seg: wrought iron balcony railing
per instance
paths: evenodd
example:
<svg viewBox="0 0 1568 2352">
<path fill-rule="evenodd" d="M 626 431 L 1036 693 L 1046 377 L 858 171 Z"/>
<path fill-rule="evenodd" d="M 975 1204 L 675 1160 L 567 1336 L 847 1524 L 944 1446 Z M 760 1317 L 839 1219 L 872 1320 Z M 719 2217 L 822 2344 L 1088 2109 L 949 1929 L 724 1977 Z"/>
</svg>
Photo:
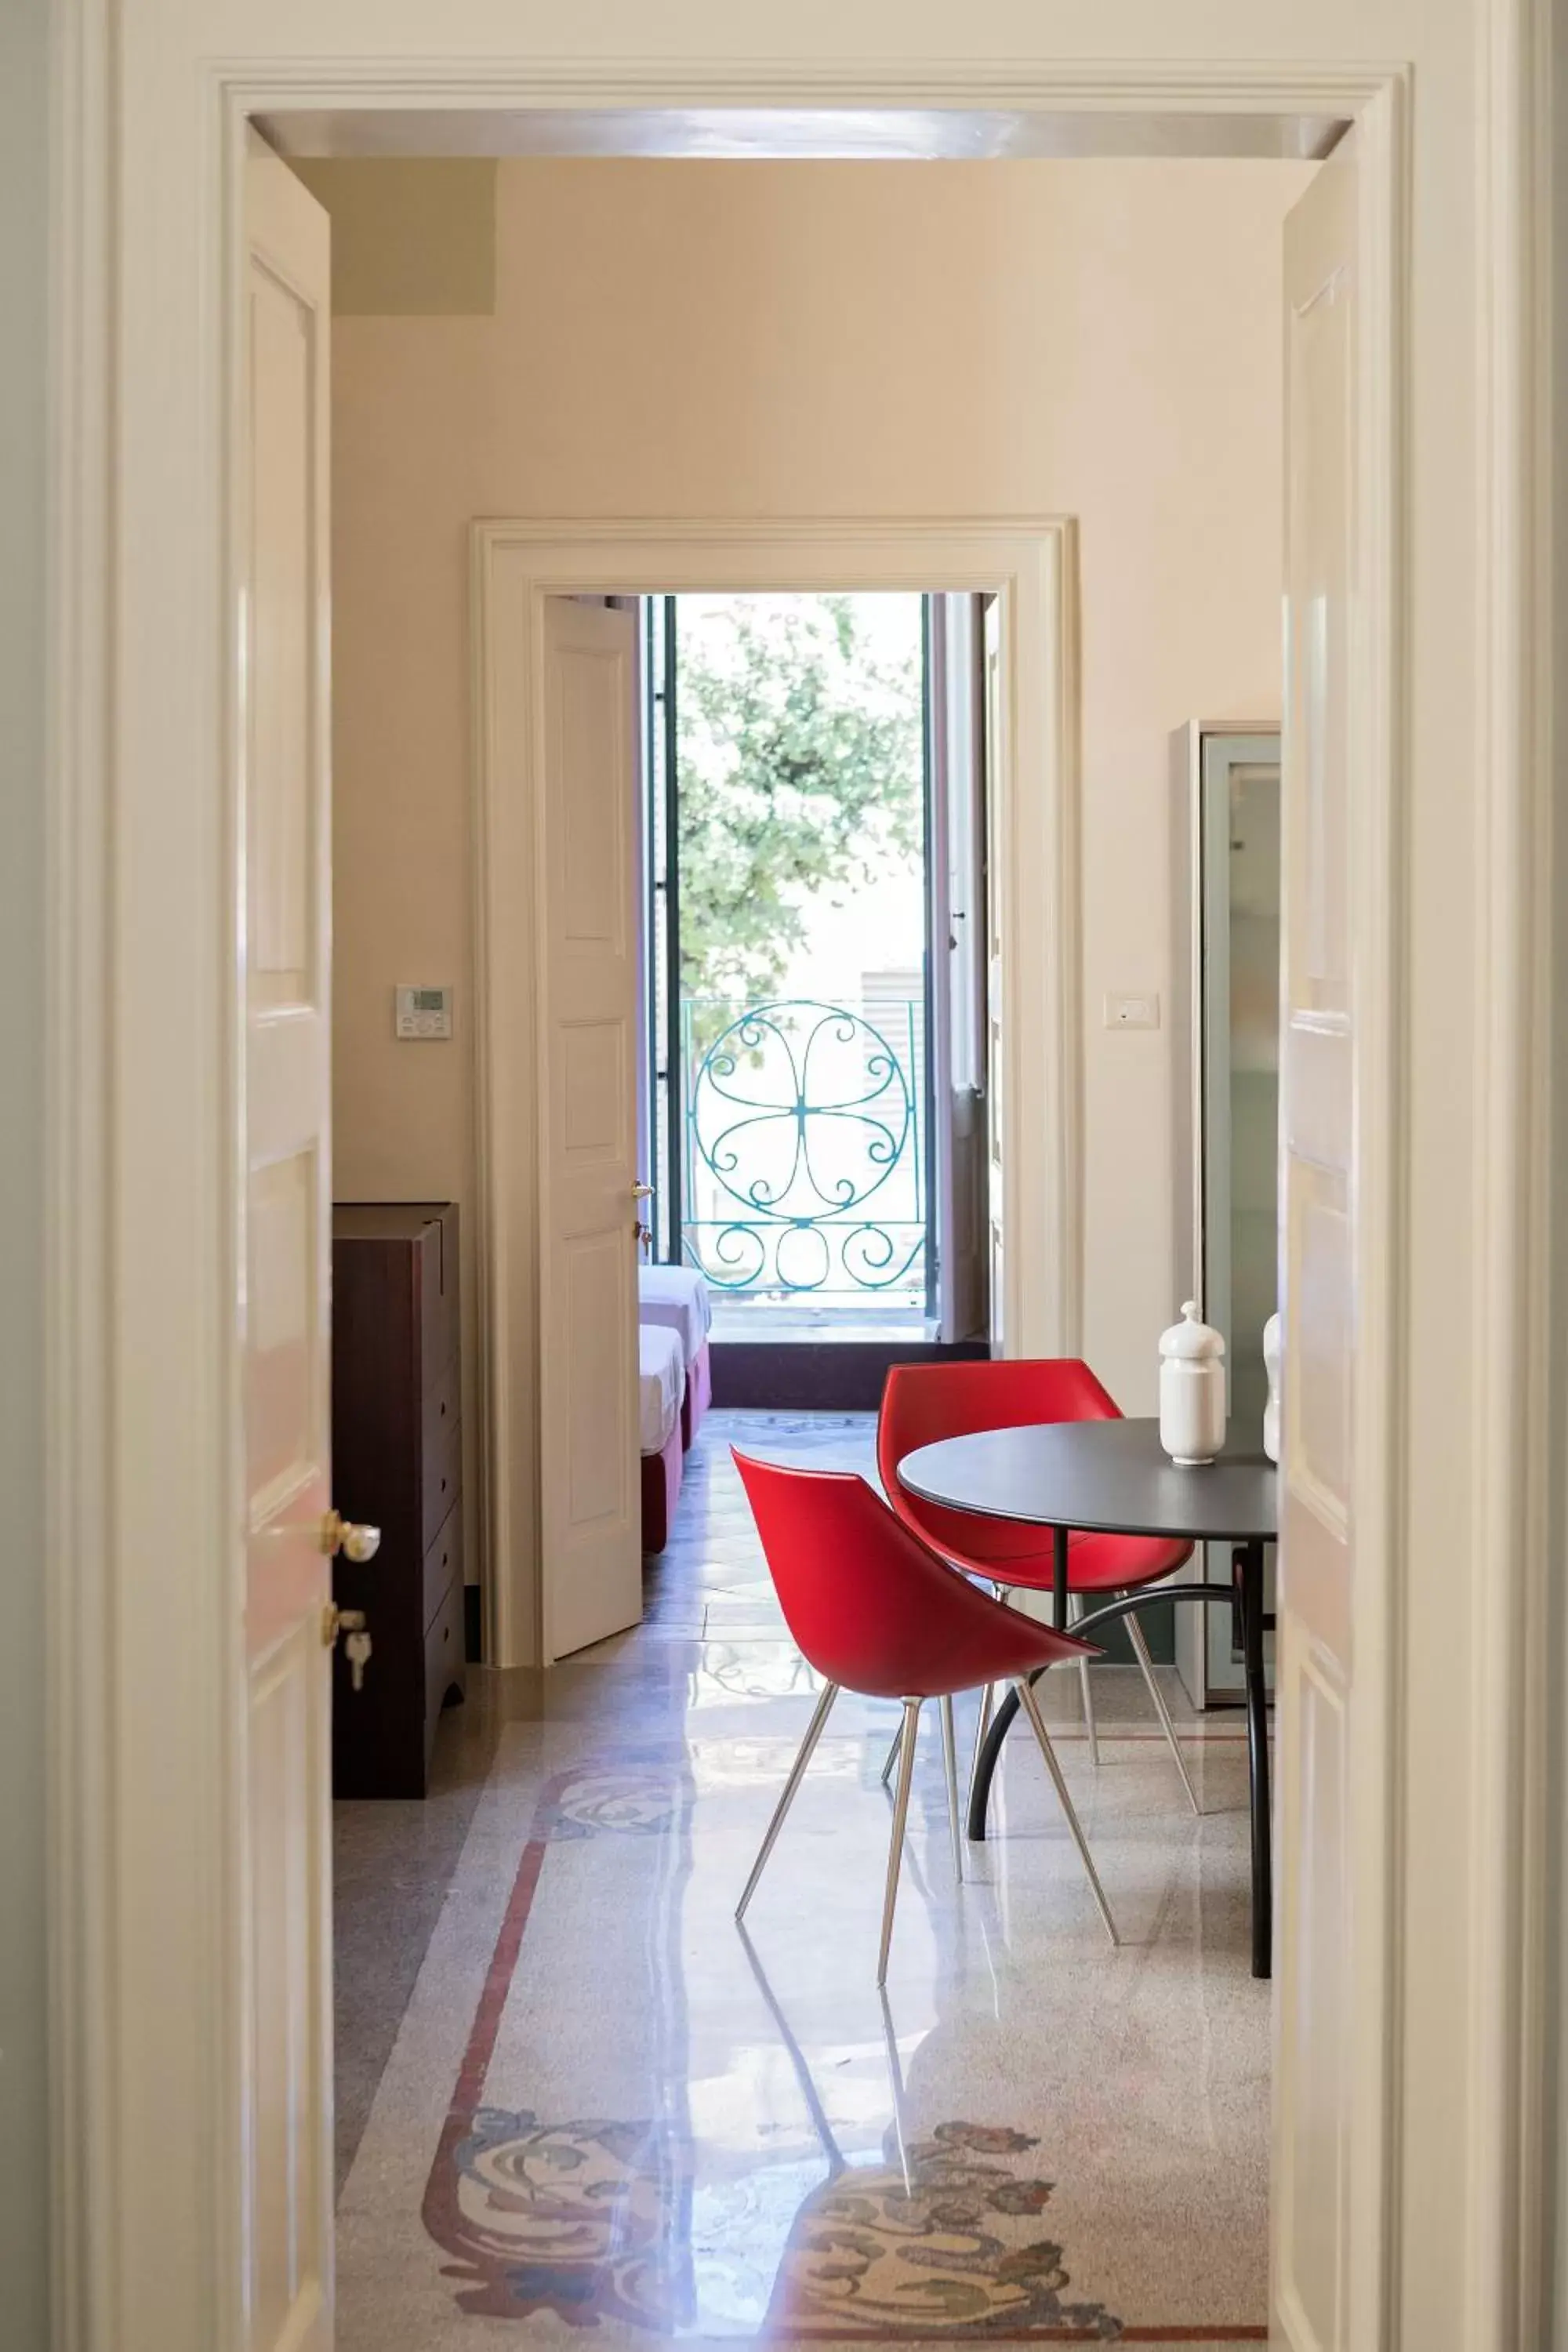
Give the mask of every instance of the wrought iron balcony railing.
<svg viewBox="0 0 1568 2352">
<path fill-rule="evenodd" d="M 923 1003 L 911 997 L 851 1006 L 796 998 L 746 1005 L 708 997 L 682 1001 L 683 1068 L 687 1075 L 683 1131 L 682 1253 L 721 1291 L 751 1298 L 846 1300 L 874 1296 L 901 1304 L 924 1303 L 927 1272 Z"/>
</svg>

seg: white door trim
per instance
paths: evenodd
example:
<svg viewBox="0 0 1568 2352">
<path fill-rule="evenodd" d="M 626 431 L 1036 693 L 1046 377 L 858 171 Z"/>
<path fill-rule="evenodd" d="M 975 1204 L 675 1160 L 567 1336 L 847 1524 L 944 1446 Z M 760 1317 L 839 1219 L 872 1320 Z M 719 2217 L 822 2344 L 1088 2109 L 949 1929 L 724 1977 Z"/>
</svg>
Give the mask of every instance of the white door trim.
<svg viewBox="0 0 1568 2352">
<path fill-rule="evenodd" d="M 1545 1541 L 1547 1431 L 1561 1425 L 1563 1376 L 1541 1330 L 1568 1217 L 1551 1198 L 1545 1013 L 1568 917 L 1551 870 L 1550 677 L 1541 657 L 1550 556 L 1545 0 L 1477 0 L 1476 245 L 1485 301 L 1459 303 L 1456 365 L 1474 383 L 1485 492 L 1476 538 L 1481 692 L 1471 910 L 1492 955 L 1460 940 L 1474 982 L 1468 1036 L 1454 1036 L 1489 1115 L 1477 1123 L 1472 1393 L 1487 1435 L 1450 1655 L 1473 1669 L 1458 1693 L 1415 1682 L 1406 1535 L 1416 1341 L 1407 1274 L 1420 1171 L 1411 1166 L 1408 1046 L 1415 958 L 1406 751 L 1417 709 L 1430 741 L 1442 698 L 1417 675 L 1405 345 L 1415 310 L 1405 207 L 1415 201 L 1398 68 L 1342 56 L 1282 64 L 1166 60 L 1237 17 L 1215 10 L 1115 12 L 1113 64 L 1037 53 L 911 66 L 898 58 L 563 60 L 531 50 L 519 0 L 449 0 L 437 31 L 362 0 L 56 0 L 47 1364 L 55 2337 L 59 2352 L 230 2352 L 238 2343 L 235 836 L 226 783 L 226 448 L 234 427 L 238 158 L 247 113 L 282 106 L 782 105 L 1353 113 L 1383 121 L 1367 229 L 1389 324 L 1361 424 L 1384 455 L 1386 610 L 1378 634 L 1389 863 L 1387 922 L 1365 945 L 1385 972 L 1387 1281 L 1372 1311 L 1364 1431 L 1382 1439 L 1368 1548 L 1381 1530 L 1384 1800 L 1368 1850 L 1387 1960 L 1359 2307 L 1376 2315 L 1363 2340 L 1402 2352 L 1509 2352 L 1539 2342 L 1539 1934 L 1549 1890 L 1540 1728 L 1544 1617 L 1559 1551 Z M 1442 2217 L 1465 2289 L 1422 2332 L 1418 2247 L 1400 2236 Z M 1411 2125 L 1412 2087 L 1442 2077 L 1452 2128 Z M 1468 1917 L 1468 1943 L 1444 1942 L 1457 1984 L 1426 1975 L 1436 1923 Z M 1082 17 L 1050 0 L 1033 37 L 1061 51 Z M 1463 1892 L 1435 1879 L 1454 1837 L 1464 1840 Z"/>
<path fill-rule="evenodd" d="M 1485 570 L 1478 766 L 1489 782 L 1477 814 L 1476 912 L 1482 972 L 1474 1034 L 1480 1095 L 1472 1133 L 1479 1259 L 1472 1393 L 1479 1460 L 1472 1516 L 1468 1705 L 1488 1733 L 1469 1753 L 1468 1796 L 1481 1831 L 1471 1846 L 1463 1915 L 1473 1924 L 1477 1993 L 1468 2014 L 1463 2202 L 1468 2240 L 1461 2340 L 1525 2348 L 1553 2340 L 1552 2303 L 1568 2309 L 1568 2243 L 1552 2244 L 1547 2197 L 1568 2188 L 1561 2147 L 1568 2085 L 1568 2008 L 1548 2009 L 1568 1929 L 1568 1884 L 1560 1874 L 1565 1761 L 1550 1727 L 1562 1707 L 1562 1583 L 1565 1559 L 1560 1466 L 1568 1375 L 1559 1338 L 1568 1265 L 1568 1204 L 1563 1181 L 1563 980 L 1568 956 L 1561 763 L 1566 741 L 1554 666 L 1564 565 L 1562 465 L 1554 451 L 1552 401 L 1562 404 L 1562 245 L 1553 255 L 1552 161 L 1568 128 L 1552 110 L 1563 104 L 1563 13 L 1538 0 L 1486 0 L 1479 25 L 1481 544 Z"/>
<path fill-rule="evenodd" d="M 1009 849 L 999 880 L 1010 901 L 1035 908 L 1032 920 L 1005 923 L 1016 948 L 1004 971 L 1013 1196 L 1040 1204 L 1009 1249 L 1005 1331 L 1016 1352 L 1076 1353 L 1081 1316 L 1076 531 L 1069 520 L 973 519 L 889 523 L 816 520 L 779 522 L 485 521 L 473 526 L 475 973 L 479 1192 L 477 1227 L 490 1654 L 498 1664 L 550 1662 L 548 1631 L 541 1622 L 539 1391 L 536 1085 L 541 923 L 538 919 L 542 598 L 551 593 L 774 590 L 996 590 L 1003 603 L 1008 716 L 999 819 Z"/>
</svg>

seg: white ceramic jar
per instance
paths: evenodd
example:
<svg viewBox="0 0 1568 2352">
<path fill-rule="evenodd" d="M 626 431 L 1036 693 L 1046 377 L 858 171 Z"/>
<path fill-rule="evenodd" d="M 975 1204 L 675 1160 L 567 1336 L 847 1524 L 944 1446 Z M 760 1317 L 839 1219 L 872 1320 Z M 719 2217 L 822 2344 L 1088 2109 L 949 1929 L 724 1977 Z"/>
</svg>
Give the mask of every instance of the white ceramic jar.
<svg viewBox="0 0 1568 2352">
<path fill-rule="evenodd" d="M 1162 1446 L 1180 1466 L 1195 1466 L 1210 1465 L 1224 1444 L 1226 1423 L 1225 1344 L 1222 1334 L 1200 1321 L 1195 1300 L 1184 1303 L 1181 1321 L 1161 1335 L 1160 1431 Z"/>
<path fill-rule="evenodd" d="M 1263 1419 L 1262 1444 L 1264 1453 L 1271 1462 L 1278 1464 L 1279 1457 L 1280 1376 L 1282 1348 L 1282 1337 L 1279 1315 L 1275 1312 L 1265 1323 L 1262 1335 L 1262 1350 L 1268 1381 L 1268 1398 Z"/>
</svg>

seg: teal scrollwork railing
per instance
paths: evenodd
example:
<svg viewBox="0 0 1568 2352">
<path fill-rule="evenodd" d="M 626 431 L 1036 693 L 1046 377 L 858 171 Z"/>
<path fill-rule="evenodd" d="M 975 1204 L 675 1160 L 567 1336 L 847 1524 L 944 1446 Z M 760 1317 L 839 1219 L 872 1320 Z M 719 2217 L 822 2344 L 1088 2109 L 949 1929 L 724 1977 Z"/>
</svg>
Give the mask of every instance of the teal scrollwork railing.
<svg viewBox="0 0 1568 2352">
<path fill-rule="evenodd" d="M 915 999 L 883 1001 L 861 1009 L 800 998 L 745 1005 L 690 998 L 681 1005 L 685 1072 L 683 1251 L 718 1289 L 755 1297 L 846 1299 L 871 1296 L 923 1302 L 926 1285 L 925 1127 L 922 1004 Z"/>
</svg>

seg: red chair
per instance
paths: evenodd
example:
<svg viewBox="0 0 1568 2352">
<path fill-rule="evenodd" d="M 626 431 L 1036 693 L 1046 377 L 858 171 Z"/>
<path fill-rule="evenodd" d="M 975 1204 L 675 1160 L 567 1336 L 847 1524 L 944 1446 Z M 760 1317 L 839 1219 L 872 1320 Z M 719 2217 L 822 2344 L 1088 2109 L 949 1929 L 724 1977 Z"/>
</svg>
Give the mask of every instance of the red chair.
<svg viewBox="0 0 1568 2352">
<path fill-rule="evenodd" d="M 911 1536 L 867 1482 L 856 1475 L 766 1465 L 734 1451 L 786 1623 L 802 1654 L 826 1684 L 735 1913 L 742 1919 L 840 1688 L 902 1701 L 904 1715 L 877 1982 L 885 1984 L 921 1707 L 932 1696 L 942 1701 L 955 1865 L 963 1871 L 952 1697 L 955 1691 L 1014 1678 L 1113 1944 L 1118 1940 L 1114 1922 L 1028 1678 L 1036 1669 L 1089 1653 L 1088 1646 L 995 1603 Z"/>
<path fill-rule="evenodd" d="M 954 1436 L 1005 1427 L 1121 1417 L 1114 1401 L 1081 1359 L 965 1360 L 892 1367 L 888 1373 L 879 1418 L 878 1463 L 882 1484 L 896 1514 L 921 1539 L 964 1573 L 992 1581 L 1004 1603 L 1015 1589 L 1053 1590 L 1054 1549 L 1051 1531 L 1020 1522 L 949 1510 L 908 1493 L 898 1477 L 898 1464 L 918 1447 Z M 1077 1532 L 1069 1539 L 1068 1590 L 1075 1616 L 1083 1614 L 1086 1595 L 1110 1596 L 1155 1583 L 1179 1569 L 1191 1556 L 1192 1545 L 1178 1540 Z M 1135 1613 L 1123 1621 L 1148 1691 L 1194 1814 L 1201 1810 Z M 1100 1763 L 1087 1658 L 1080 1662 L 1080 1691 L 1092 1761 Z M 982 1702 L 975 1760 L 989 1727 L 994 1695 L 988 1688 Z"/>
</svg>

